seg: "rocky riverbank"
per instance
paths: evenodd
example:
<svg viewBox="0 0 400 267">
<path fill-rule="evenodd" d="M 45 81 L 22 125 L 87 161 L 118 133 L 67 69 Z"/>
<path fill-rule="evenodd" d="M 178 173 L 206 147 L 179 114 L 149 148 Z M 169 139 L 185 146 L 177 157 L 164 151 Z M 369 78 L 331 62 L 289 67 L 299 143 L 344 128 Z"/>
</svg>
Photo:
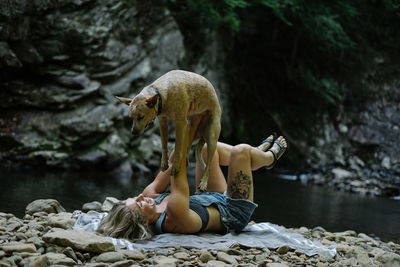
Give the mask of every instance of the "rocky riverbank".
<svg viewBox="0 0 400 267">
<path fill-rule="evenodd" d="M 352 162 L 352 164 L 347 167 L 339 167 L 331 166 L 320 167 L 307 174 L 300 174 L 297 178 L 303 182 L 331 188 L 336 190 L 375 197 L 395 197 L 400 195 L 400 177 L 397 172 L 383 169 L 370 169 L 366 168 L 364 163 L 358 158 Z"/>
<path fill-rule="evenodd" d="M 28 205 L 23 219 L 18 218 L 11 214 L 0 213 L 0 266 L 45 266 L 52 265 L 73 266 L 77 265 L 92 266 L 233 266 L 272 266 L 276 267 L 295 266 L 400 266 L 400 244 L 376 240 L 362 233 L 357 233 L 351 230 L 337 233 L 328 232 L 321 227 L 310 229 L 303 227 L 296 229 L 286 229 L 299 233 L 309 239 L 318 240 L 325 245 L 337 244 L 337 255 L 331 259 L 319 255 L 308 257 L 300 251 L 292 251 L 286 245 L 276 249 L 260 248 L 247 248 L 235 245 L 230 248 L 217 250 L 197 249 L 189 249 L 178 246 L 169 248 L 153 250 L 140 250 L 130 251 L 123 247 L 114 246 L 107 238 L 79 230 L 72 230 L 75 220 L 72 213 L 68 212 L 55 200 L 36 200 Z M 83 209 L 107 210 L 107 202 L 101 204 L 97 202 L 84 205 Z"/>
</svg>

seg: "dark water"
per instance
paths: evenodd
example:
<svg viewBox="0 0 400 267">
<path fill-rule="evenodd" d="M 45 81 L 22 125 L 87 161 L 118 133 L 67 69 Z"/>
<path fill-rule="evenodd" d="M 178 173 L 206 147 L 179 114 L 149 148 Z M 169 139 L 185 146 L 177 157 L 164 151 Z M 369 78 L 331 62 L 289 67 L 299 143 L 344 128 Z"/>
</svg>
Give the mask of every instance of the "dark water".
<svg viewBox="0 0 400 267">
<path fill-rule="evenodd" d="M 299 182 L 279 179 L 267 176 L 266 172 L 260 171 L 255 173 L 254 181 L 255 185 L 255 201 L 259 206 L 252 217 L 256 222 L 267 221 L 287 227 L 296 227 L 305 226 L 311 228 L 317 226 L 321 226 L 332 232 L 338 231 L 351 230 L 368 234 L 373 234 L 384 240 L 400 241 L 400 201 L 391 199 L 365 197 L 347 193 L 332 191 L 317 186 L 304 185 Z M 70 211 L 81 208 L 83 203 L 90 202 L 96 200 L 102 202 L 106 196 L 112 196 L 121 199 L 137 195 L 151 181 L 151 177 L 147 177 L 127 179 L 117 179 L 108 175 L 99 173 L 37 173 L 27 172 L 21 173 L 1 171 L 0 176 L 1 191 L 0 198 L 0 211 L 12 213 L 19 217 L 23 216 L 26 205 L 34 200 L 42 198 L 50 198 L 57 199 L 63 207 Z M 193 185 L 193 179 L 189 179 L 191 185 Z"/>
</svg>

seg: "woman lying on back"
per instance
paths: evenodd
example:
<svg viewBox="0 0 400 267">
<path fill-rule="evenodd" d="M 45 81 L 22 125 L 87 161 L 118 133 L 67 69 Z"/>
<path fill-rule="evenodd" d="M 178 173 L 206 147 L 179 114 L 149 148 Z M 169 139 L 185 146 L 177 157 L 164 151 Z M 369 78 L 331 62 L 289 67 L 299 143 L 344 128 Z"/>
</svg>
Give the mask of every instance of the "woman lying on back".
<svg viewBox="0 0 400 267">
<path fill-rule="evenodd" d="M 208 183 L 208 192 L 201 193 L 197 192 L 189 197 L 189 189 L 186 171 L 186 154 L 182 159 L 182 168 L 176 176 L 170 176 L 170 169 L 164 172 L 160 172 L 152 183 L 147 186 L 137 197 L 129 198 L 114 205 L 110 212 L 101 222 L 97 232 L 111 237 L 138 240 L 151 238 L 154 233 L 180 233 L 189 234 L 206 231 L 217 232 L 227 232 L 231 231 L 240 232 L 248 223 L 257 204 L 253 203 L 253 186 L 252 171 L 263 167 L 272 168 L 287 148 L 287 141 L 281 136 L 274 140 L 274 135 L 270 135 L 260 146 L 255 147 L 245 144 L 241 144 L 234 146 L 219 142 L 212 163 Z M 200 166 L 196 166 L 196 189 L 203 174 L 203 170 Z M 227 182 L 219 166 L 228 166 L 228 177 Z M 170 183 L 170 193 L 163 193 Z M 202 157 L 206 157 L 205 149 Z"/>
</svg>

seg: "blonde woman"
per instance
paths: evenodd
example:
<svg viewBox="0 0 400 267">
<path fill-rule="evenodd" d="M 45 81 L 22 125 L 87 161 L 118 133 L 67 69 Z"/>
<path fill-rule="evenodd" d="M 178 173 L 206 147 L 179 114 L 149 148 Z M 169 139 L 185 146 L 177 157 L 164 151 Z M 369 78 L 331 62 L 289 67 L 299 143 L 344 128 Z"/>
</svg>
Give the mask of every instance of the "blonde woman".
<svg viewBox="0 0 400 267">
<path fill-rule="evenodd" d="M 287 148 L 287 140 L 281 136 L 275 139 L 275 135 L 270 135 L 260 146 L 255 147 L 245 144 L 233 146 L 219 142 L 212 162 L 208 185 L 208 192 L 201 193 L 197 192 L 190 197 L 186 171 L 186 154 L 182 159 L 182 168 L 176 176 L 170 176 L 170 169 L 159 173 L 152 183 L 145 188 L 142 193 L 137 196 L 115 204 L 108 216 L 103 219 L 97 231 L 101 234 L 117 238 L 123 238 L 133 240 L 139 240 L 151 238 L 154 233 L 178 233 L 189 234 L 206 231 L 223 233 L 232 231 L 239 232 L 247 225 L 257 204 L 253 203 L 253 186 L 252 171 L 263 167 L 272 168 Z M 196 166 L 196 189 L 203 174 L 203 170 L 200 166 Z M 219 166 L 228 166 L 228 177 L 227 182 Z M 170 184 L 170 193 L 163 192 Z M 204 149 L 203 149 L 203 158 L 207 157 Z"/>
</svg>

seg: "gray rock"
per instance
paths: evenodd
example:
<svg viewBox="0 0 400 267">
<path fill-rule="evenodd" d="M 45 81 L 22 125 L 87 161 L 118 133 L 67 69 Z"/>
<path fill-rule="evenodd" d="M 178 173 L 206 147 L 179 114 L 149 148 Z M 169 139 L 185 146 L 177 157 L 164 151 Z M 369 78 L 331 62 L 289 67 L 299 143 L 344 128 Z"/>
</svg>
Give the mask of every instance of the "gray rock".
<svg viewBox="0 0 400 267">
<path fill-rule="evenodd" d="M 156 256 L 153 261 L 155 266 L 163 267 L 172 266 L 176 266 L 178 261 L 177 259 L 164 256 Z"/>
<path fill-rule="evenodd" d="M 113 197 L 106 197 L 105 201 L 103 202 L 101 210 L 104 212 L 106 212 L 110 211 L 114 204 L 118 203 L 119 201 L 119 200 Z"/>
<path fill-rule="evenodd" d="M 110 241 L 104 237 L 99 236 L 92 233 L 87 232 L 80 230 L 59 230 L 55 231 L 49 232 L 42 237 L 45 242 L 49 243 L 68 247 L 69 246 L 75 249 L 91 252 L 99 253 L 113 251 L 115 250 L 114 246 L 111 241 Z"/>
<path fill-rule="evenodd" d="M 67 247 L 63 252 L 63 254 L 64 254 L 75 261 L 76 262 L 78 262 L 78 258 L 74 251 L 71 247 Z"/>
<path fill-rule="evenodd" d="M 25 213 L 31 215 L 38 212 L 53 213 L 65 212 L 65 210 L 60 204 L 57 200 L 51 199 L 40 199 L 32 202 L 28 204 L 26 208 Z"/>
<path fill-rule="evenodd" d="M 36 248 L 33 244 L 25 243 L 14 242 L 10 242 L 10 243 L 3 245 L 2 246 L 2 250 L 5 252 L 10 254 L 14 252 L 28 252 L 32 253 L 36 252 Z"/>
<path fill-rule="evenodd" d="M 185 261 L 190 260 L 190 255 L 188 253 L 184 252 L 178 252 L 174 254 L 174 257 L 177 259 L 183 260 Z"/>
<path fill-rule="evenodd" d="M 92 201 L 94 202 L 86 203 L 82 206 L 82 211 L 87 212 L 91 210 L 98 211 L 96 212 L 101 212 L 102 210 L 102 205 L 101 203 L 97 201 Z"/>
<path fill-rule="evenodd" d="M 119 252 L 105 252 L 92 259 L 92 261 L 97 262 L 113 263 L 126 260 L 126 256 L 123 253 Z"/>
<path fill-rule="evenodd" d="M 284 245 L 280 247 L 277 249 L 277 252 L 280 254 L 285 254 L 289 251 L 289 247 L 286 245 Z"/>
<path fill-rule="evenodd" d="M 204 253 L 203 251 L 199 257 L 200 261 L 204 262 L 205 263 L 206 263 L 211 260 L 212 260 L 216 259 L 207 251 L 204 251 Z"/>
<path fill-rule="evenodd" d="M 268 267 L 288 267 L 290 266 L 284 263 L 269 263 L 265 266 Z"/>
<path fill-rule="evenodd" d="M 0 67 L 15 67 L 17 68 L 22 67 L 22 64 L 18 58 L 15 54 L 10 48 L 8 44 L 5 42 L 0 42 Z"/>
<path fill-rule="evenodd" d="M 399 267 L 400 265 L 400 255 L 397 254 L 392 252 L 382 252 L 384 253 L 380 253 L 375 256 L 375 259 L 381 263 L 385 267 Z"/>
<path fill-rule="evenodd" d="M 221 261 L 225 262 L 232 265 L 234 264 L 238 264 L 237 260 L 232 256 L 229 255 L 224 252 L 218 252 L 217 255 L 217 259 Z"/>
<path fill-rule="evenodd" d="M 30 261 L 29 263 L 29 267 L 47 267 L 50 263 L 45 255 L 44 255 L 37 257 Z"/>
<path fill-rule="evenodd" d="M 128 259 L 138 260 L 142 260 L 146 258 L 144 254 L 138 250 L 120 250 L 119 252 L 123 253 Z"/>
<path fill-rule="evenodd" d="M 215 260 L 210 260 L 209 262 L 208 260 L 206 267 L 221 267 L 230 266 L 225 263 L 226 262 Z"/>
<path fill-rule="evenodd" d="M 50 226 L 65 229 L 72 229 L 73 225 L 74 225 L 76 220 L 71 218 L 72 214 L 73 213 L 64 212 L 60 212 L 60 213 L 53 215 L 49 215 L 49 219 L 48 223 Z"/>
<path fill-rule="evenodd" d="M 129 260 L 126 260 L 122 261 L 116 262 L 112 264 L 111 263 L 111 267 L 128 267 L 133 266 L 134 262 L 135 261 Z"/>
<path fill-rule="evenodd" d="M 45 255 L 50 265 L 57 265 L 72 266 L 76 265 L 76 262 L 70 258 L 63 254 L 59 253 L 47 252 Z"/>
</svg>

